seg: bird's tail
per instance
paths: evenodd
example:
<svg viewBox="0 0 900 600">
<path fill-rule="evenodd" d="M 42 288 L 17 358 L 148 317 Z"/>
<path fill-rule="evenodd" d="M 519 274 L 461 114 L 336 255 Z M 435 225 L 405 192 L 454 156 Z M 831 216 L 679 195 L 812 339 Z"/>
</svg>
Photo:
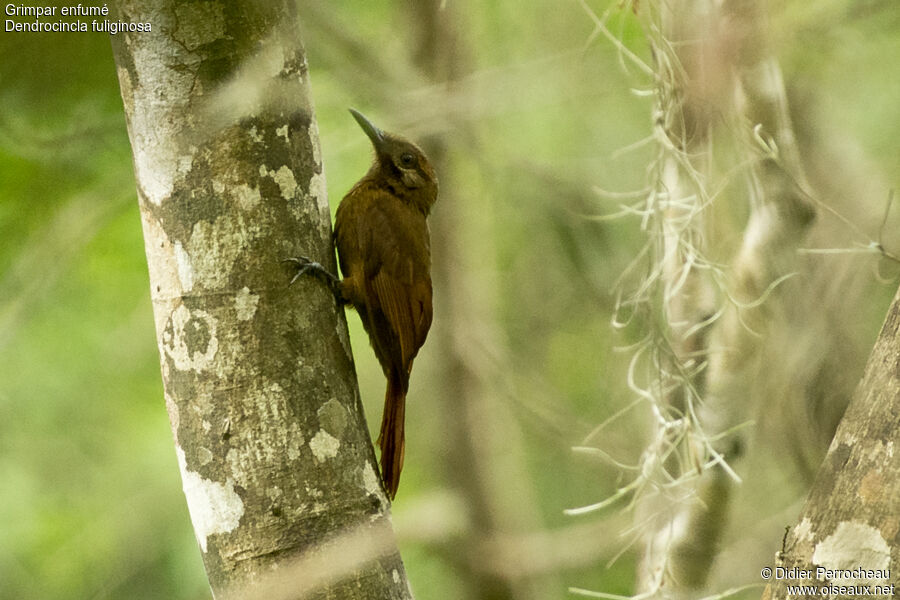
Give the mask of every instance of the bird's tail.
<svg viewBox="0 0 900 600">
<path fill-rule="evenodd" d="M 404 430 L 406 394 L 407 388 L 402 375 L 394 371 L 388 377 L 384 408 L 378 441 L 381 451 L 381 468 L 382 478 L 386 490 L 391 499 L 395 497 L 399 484 L 399 480 L 403 464 L 405 443 Z"/>
</svg>

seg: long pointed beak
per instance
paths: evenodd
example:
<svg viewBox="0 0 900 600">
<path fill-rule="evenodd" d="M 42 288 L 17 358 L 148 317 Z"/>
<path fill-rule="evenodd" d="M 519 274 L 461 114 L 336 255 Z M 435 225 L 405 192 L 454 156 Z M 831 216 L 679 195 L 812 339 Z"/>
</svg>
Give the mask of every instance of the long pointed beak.
<svg viewBox="0 0 900 600">
<path fill-rule="evenodd" d="M 377 151 L 380 151 L 385 141 L 384 134 L 382 130 L 377 127 L 360 112 L 350 107 L 349 111 L 360 126 L 369 138 Z"/>
</svg>

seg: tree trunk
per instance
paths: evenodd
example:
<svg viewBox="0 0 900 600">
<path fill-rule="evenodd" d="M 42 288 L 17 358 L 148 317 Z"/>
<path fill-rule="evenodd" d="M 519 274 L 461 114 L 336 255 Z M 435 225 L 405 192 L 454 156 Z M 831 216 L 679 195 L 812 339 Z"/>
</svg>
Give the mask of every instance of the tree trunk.
<svg viewBox="0 0 900 600">
<path fill-rule="evenodd" d="M 865 374 L 838 428 L 797 524 L 786 535 L 781 552 L 777 554 L 776 567 L 801 569 L 810 572 L 811 577 L 776 576 L 763 594 L 764 599 L 787 598 L 787 585 L 867 585 L 870 593 L 883 597 L 896 597 L 896 586 L 900 584 L 896 569 L 900 562 L 900 454 L 900 427 L 897 422 L 900 411 L 900 290 L 898 290 L 867 365 Z M 833 570 L 844 569 L 865 569 L 884 572 L 879 576 L 854 579 L 837 577 L 817 578 L 816 567 Z M 873 586 L 889 586 L 880 591 Z"/>
<path fill-rule="evenodd" d="M 293 271 L 280 262 L 286 257 L 306 255 L 335 271 L 328 202 L 296 9 L 291 2 L 176 3 L 119 0 L 118 20 L 151 23 L 152 32 L 115 35 L 112 40 L 133 153 L 165 393 L 187 502 L 215 598 L 279 598 L 404 599 L 412 597 L 389 522 L 389 504 L 379 482 L 357 388 L 346 323 L 328 288 L 310 277 L 287 287 Z"/>
</svg>

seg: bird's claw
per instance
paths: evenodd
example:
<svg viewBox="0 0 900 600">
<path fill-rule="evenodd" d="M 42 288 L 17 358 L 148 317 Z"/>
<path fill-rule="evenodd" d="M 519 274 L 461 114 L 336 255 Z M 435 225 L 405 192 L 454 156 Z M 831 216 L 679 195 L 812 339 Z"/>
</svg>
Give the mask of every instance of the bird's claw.
<svg viewBox="0 0 900 600">
<path fill-rule="evenodd" d="M 292 263 L 296 265 L 297 271 L 291 280 L 289 286 L 293 285 L 301 276 L 310 271 L 316 272 L 321 271 L 327 273 L 322 265 L 304 256 L 298 257 L 290 257 L 282 260 L 283 263 Z"/>
<path fill-rule="evenodd" d="M 291 257 L 281 260 L 285 263 L 292 263 L 296 265 L 297 271 L 291 280 L 289 286 L 293 285 L 301 276 L 307 273 L 317 276 L 327 284 L 336 297 L 340 298 L 340 281 L 322 265 L 304 256 L 298 257 Z"/>
</svg>

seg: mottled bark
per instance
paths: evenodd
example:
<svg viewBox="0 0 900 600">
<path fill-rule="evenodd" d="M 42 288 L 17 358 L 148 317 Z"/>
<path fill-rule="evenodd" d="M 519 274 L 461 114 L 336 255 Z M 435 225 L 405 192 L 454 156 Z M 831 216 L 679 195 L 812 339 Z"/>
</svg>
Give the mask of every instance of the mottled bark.
<svg viewBox="0 0 900 600">
<path fill-rule="evenodd" d="M 788 598 L 786 585 L 866 585 L 873 594 L 875 586 L 894 585 L 893 592 L 883 591 L 878 597 L 897 597 L 896 587 L 900 585 L 900 454 L 900 423 L 900 290 L 898 290 L 868 362 L 864 376 L 838 428 L 797 524 L 786 535 L 781 551 L 776 554 L 775 566 L 812 571 L 810 578 L 774 578 L 763 594 L 763 599 Z M 860 579 L 816 578 L 816 567 L 834 570 L 849 569 L 888 570 L 884 578 L 864 577 Z"/>
<path fill-rule="evenodd" d="M 305 58 L 293 3 L 132 1 L 118 1 L 119 19 L 152 23 L 152 32 L 113 36 L 114 52 L 133 152 L 166 400 L 189 510 L 215 598 L 278 598 L 405 599 L 411 596 L 389 522 L 389 504 L 379 482 L 357 388 L 345 320 L 328 288 L 308 277 L 288 288 L 292 270 L 280 261 L 288 256 L 307 255 L 335 271 L 328 204 Z"/>
</svg>

